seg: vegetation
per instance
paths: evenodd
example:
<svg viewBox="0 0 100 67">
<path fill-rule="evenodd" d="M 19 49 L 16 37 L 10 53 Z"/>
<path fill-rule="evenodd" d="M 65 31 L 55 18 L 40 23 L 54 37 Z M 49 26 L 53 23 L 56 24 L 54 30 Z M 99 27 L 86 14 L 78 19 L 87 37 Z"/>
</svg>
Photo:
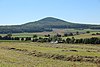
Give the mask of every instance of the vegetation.
<svg viewBox="0 0 100 67">
<path fill-rule="evenodd" d="M 0 66 L 3 67 L 100 67 L 100 35 L 100 31 L 98 30 L 94 30 L 86 29 L 82 30 L 78 29 L 62 29 L 56 30 L 56 29 L 51 32 L 27 33 L 16 33 L 10 34 L 12 33 L 6 34 L 0 34 Z"/>
<path fill-rule="evenodd" d="M 26 24 L 19 25 L 5 26 L 0 26 L 0 33 L 4 33 L 2 34 L 7 33 L 5 34 L 12 33 L 20 33 L 29 32 L 27 33 L 34 32 L 39 32 L 48 31 L 52 31 L 55 27 L 57 29 L 61 28 L 62 29 L 66 29 L 67 27 L 67 29 L 71 28 L 78 29 L 100 29 L 100 25 L 94 25 L 82 24 L 78 24 L 69 22 L 54 18 L 50 17 L 49 17 L 42 19 L 38 21 L 26 23 Z"/>
<path fill-rule="evenodd" d="M 81 44 L 83 45 L 71 44 L 58 44 L 44 43 L 28 42 L 1 42 L 0 45 L 0 62 L 1 60 L 0 66 L 3 67 L 48 67 L 46 66 L 51 67 L 98 67 L 100 66 L 99 63 L 100 54 L 99 53 L 100 49 L 99 47 L 100 45 L 89 45 Z"/>
<path fill-rule="evenodd" d="M 0 36 L 0 40 L 13 40 L 26 41 L 40 42 L 52 42 L 56 43 L 54 42 L 58 43 L 62 43 L 75 44 L 100 44 L 100 38 L 96 37 L 88 38 L 82 38 L 78 39 L 74 38 L 74 35 L 73 33 L 68 34 L 64 34 L 64 36 L 73 36 L 72 38 L 68 38 L 64 39 L 61 37 L 63 36 L 57 33 L 56 35 L 52 36 L 49 35 L 51 34 L 45 35 L 44 36 L 46 37 L 38 37 L 37 35 L 33 35 L 33 37 L 27 37 L 23 38 L 22 36 L 22 38 L 18 37 L 12 37 L 12 34 L 8 34 L 2 37 L 3 36 Z M 77 31 L 75 35 L 79 35 L 79 31 L 78 33 Z M 99 35 L 99 33 L 95 33 L 98 35 Z M 92 33 L 92 35 L 93 35 L 93 34 Z"/>
</svg>

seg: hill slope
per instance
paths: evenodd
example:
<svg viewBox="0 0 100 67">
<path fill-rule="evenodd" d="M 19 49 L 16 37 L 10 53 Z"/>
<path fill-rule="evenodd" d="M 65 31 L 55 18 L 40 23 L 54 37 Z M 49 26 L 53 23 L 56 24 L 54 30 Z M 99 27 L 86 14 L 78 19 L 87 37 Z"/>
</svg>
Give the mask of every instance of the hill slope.
<svg viewBox="0 0 100 67">
<path fill-rule="evenodd" d="M 30 25 L 35 26 L 47 28 L 75 28 L 73 27 L 77 28 L 81 28 L 83 26 L 84 29 L 85 27 L 88 28 L 86 27 L 90 25 L 82 24 L 77 24 L 69 22 L 59 19 L 51 17 L 47 17 L 47 18 L 42 19 L 38 21 L 27 23 L 22 26 L 32 26 Z"/>
<path fill-rule="evenodd" d="M 6 26 L 0 26 L 0 33 L 16 33 L 29 32 L 37 32 L 48 31 L 52 31 L 53 28 L 99 28 L 100 30 L 100 25 L 91 25 L 87 24 L 89 25 L 85 24 L 78 24 L 69 22 L 59 19 L 51 17 L 47 17 L 45 18 L 34 22 L 30 22 L 25 24 L 20 25 Z"/>
</svg>

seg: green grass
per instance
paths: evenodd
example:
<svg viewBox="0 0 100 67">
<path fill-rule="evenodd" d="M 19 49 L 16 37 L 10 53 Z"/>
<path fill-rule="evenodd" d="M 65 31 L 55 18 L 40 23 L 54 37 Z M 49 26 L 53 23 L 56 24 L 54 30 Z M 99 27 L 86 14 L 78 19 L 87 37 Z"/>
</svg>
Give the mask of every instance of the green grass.
<svg viewBox="0 0 100 67">
<path fill-rule="evenodd" d="M 35 50 L 38 52 L 53 54 L 65 55 L 68 56 L 72 55 L 87 56 L 95 56 L 100 57 L 100 52 L 97 51 L 100 50 L 100 45 L 91 45 L 79 44 L 81 45 L 77 44 L 56 44 L 44 43 L 28 42 L 0 42 L 0 67 L 97 67 L 97 66 L 99 67 L 99 65 L 95 64 L 96 63 L 84 62 L 79 62 L 75 61 L 77 62 L 70 61 L 56 60 L 55 58 L 55 60 L 51 58 L 35 57 L 37 56 L 28 55 L 27 53 L 19 51 L 5 49 L 3 48 L 10 47 L 8 48 L 24 49 L 29 50 L 27 51 L 31 52 Z M 67 51 L 69 52 L 63 51 L 61 50 L 76 50 L 79 52 L 75 52 Z M 87 52 L 87 50 L 90 51 L 92 52 Z"/>
<path fill-rule="evenodd" d="M 59 44 L 43 43 L 27 41 L 20 41 L 12 40 L 14 41 L 10 40 L 0 40 L 0 67 L 100 67 L 100 65 L 98 64 L 93 63 L 89 62 L 81 61 L 83 62 L 73 61 L 67 61 L 55 59 L 44 57 L 40 56 L 42 57 L 32 56 L 34 55 L 30 55 L 27 53 L 32 53 L 34 50 L 40 53 L 52 55 L 58 54 L 56 55 L 71 56 L 85 56 L 96 57 L 94 56 L 100 57 L 100 45 L 83 44 Z M 84 34 L 73 36 L 76 38 L 87 38 L 96 37 L 100 37 L 100 35 L 90 35 L 93 33 L 99 32 L 99 30 L 95 30 L 87 29 L 83 30 L 67 29 L 55 29 L 55 30 L 51 32 L 47 32 L 31 33 L 17 33 L 13 34 L 13 37 L 31 37 L 36 34 L 40 37 L 44 37 L 45 34 L 49 34 L 53 35 L 57 33 L 59 33 L 63 35 L 66 31 L 69 32 L 77 32 L 75 31 L 83 32 L 90 31 L 92 32 L 88 34 Z M 23 50 L 27 50 L 28 52 L 19 51 L 13 50 L 9 50 L 9 48 L 14 48 Z M 4 36 L 7 34 L 0 34 L 0 35 Z M 72 36 L 67 36 L 70 38 L 72 38 Z M 72 51 L 70 50 L 75 50 L 78 52 Z M 68 37 L 63 37 L 63 39 L 67 38 Z"/>
<path fill-rule="evenodd" d="M 100 39 L 100 35 L 92 35 L 91 33 L 89 34 L 83 34 L 72 36 L 62 37 L 63 39 L 75 37 L 77 39 L 83 38 L 82 39 L 86 38 L 99 37 Z"/>
<path fill-rule="evenodd" d="M 86 31 L 90 31 L 92 33 L 88 34 L 83 34 L 75 36 L 77 38 L 83 37 L 81 38 L 91 37 L 91 35 L 90 34 L 98 32 L 100 32 L 100 30 L 96 30 L 88 29 L 81 30 L 75 29 L 55 29 L 51 32 L 44 32 L 30 33 L 16 33 L 12 34 L 14 38 L 15 37 L 33 37 L 34 34 L 35 36 L 35 34 L 39 36 L 40 37 L 45 37 L 43 36 L 47 34 L 54 35 L 58 33 L 62 35 L 64 35 L 64 33 L 69 32 L 74 32 L 74 33 L 78 31 L 81 32 L 86 33 Z M 1 36 L 5 36 L 7 34 L 0 34 Z"/>
</svg>

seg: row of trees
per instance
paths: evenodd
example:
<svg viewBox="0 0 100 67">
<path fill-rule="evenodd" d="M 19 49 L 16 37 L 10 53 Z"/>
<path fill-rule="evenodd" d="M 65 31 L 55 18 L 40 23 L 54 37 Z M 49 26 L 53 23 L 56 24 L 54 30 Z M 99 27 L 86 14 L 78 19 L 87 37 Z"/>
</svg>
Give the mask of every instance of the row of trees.
<svg viewBox="0 0 100 67">
<path fill-rule="evenodd" d="M 2 36 L 4 37 L 0 36 L 0 40 L 25 40 L 24 38 L 22 38 L 14 37 L 13 39 L 12 34 L 8 34 L 4 36 Z M 66 33 L 63 34 L 65 35 L 61 35 L 57 33 L 57 34 L 53 36 L 56 37 L 54 36 L 59 37 L 65 37 L 69 36 L 80 35 L 81 33 L 77 31 L 73 33 L 72 32 Z M 49 33 L 48 35 L 44 35 L 44 37 L 49 37 L 50 39 L 51 35 Z M 26 37 L 26 40 L 30 40 L 31 40 L 31 37 Z M 37 36 L 38 35 L 33 35 L 33 38 L 36 38 Z M 87 33 L 91 32 L 89 31 L 85 32 Z M 100 34 L 100 33 L 95 34 L 98 35 Z M 94 33 L 93 35 L 95 35 Z"/>
<path fill-rule="evenodd" d="M 12 35 L 13 34 L 8 34 L 4 36 L 2 36 L 4 37 L 0 36 L 0 40 L 13 40 Z"/>
<path fill-rule="evenodd" d="M 61 35 L 57 33 L 55 36 L 62 37 L 72 36 L 77 35 L 84 34 L 82 33 L 81 33 L 77 31 L 73 33 L 72 32 L 66 33 L 63 34 L 65 35 Z M 49 34 L 47 35 L 43 35 L 46 37 L 50 37 L 52 35 Z M 85 33 L 90 33 L 90 31 L 86 31 Z M 98 33 L 97 32 L 97 34 L 98 34 Z"/>
<path fill-rule="evenodd" d="M 95 37 L 82 39 L 83 38 L 79 39 L 75 39 L 74 37 L 70 38 L 63 39 L 60 37 L 53 36 L 55 37 L 45 38 L 40 38 L 42 37 L 38 38 L 34 38 L 33 41 L 34 42 L 56 42 L 57 40 L 57 43 L 62 43 L 75 44 L 100 44 L 100 38 Z"/>
<path fill-rule="evenodd" d="M 79 39 L 75 39 L 74 37 L 70 38 L 67 38 L 66 41 L 67 43 L 78 44 L 100 44 L 100 38 L 95 37 L 82 39 L 83 38 Z"/>
<path fill-rule="evenodd" d="M 12 37 L 12 34 L 8 34 L 4 36 L 5 37 L 0 36 L 0 40 L 15 40 L 26 41 L 39 42 L 53 42 L 62 43 L 75 44 L 100 44 L 100 38 L 95 37 L 89 38 L 82 39 L 84 38 L 77 39 L 73 37 L 71 38 L 62 39 L 61 35 L 58 34 L 53 36 L 47 35 L 45 35 L 49 37 L 39 37 L 36 35 L 35 34 L 32 38 L 30 37 L 23 38 L 17 37 Z"/>
<path fill-rule="evenodd" d="M 91 35 L 100 35 L 100 33 L 94 33 Z"/>
</svg>

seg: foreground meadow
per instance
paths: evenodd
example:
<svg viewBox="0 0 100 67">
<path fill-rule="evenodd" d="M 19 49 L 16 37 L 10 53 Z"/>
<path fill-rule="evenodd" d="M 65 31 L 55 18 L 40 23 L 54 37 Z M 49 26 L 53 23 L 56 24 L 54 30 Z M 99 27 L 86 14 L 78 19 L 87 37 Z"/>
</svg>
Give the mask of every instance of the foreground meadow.
<svg viewBox="0 0 100 67">
<path fill-rule="evenodd" d="M 100 59 L 99 61 L 100 57 L 100 50 L 99 45 L 89 45 L 79 44 L 81 45 L 73 44 L 58 44 L 44 43 L 28 42 L 0 42 L 0 67 L 100 67 Z"/>
</svg>

